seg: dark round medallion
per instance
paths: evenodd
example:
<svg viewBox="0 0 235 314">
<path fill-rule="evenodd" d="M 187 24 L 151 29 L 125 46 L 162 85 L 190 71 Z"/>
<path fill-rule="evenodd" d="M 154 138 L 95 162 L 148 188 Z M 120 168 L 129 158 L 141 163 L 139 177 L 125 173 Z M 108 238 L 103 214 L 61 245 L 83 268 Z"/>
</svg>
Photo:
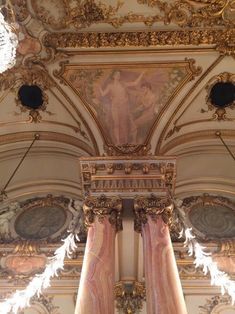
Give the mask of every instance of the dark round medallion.
<svg viewBox="0 0 235 314">
<path fill-rule="evenodd" d="M 189 219 L 193 227 L 200 232 L 210 239 L 223 238 L 235 238 L 235 211 L 227 207 L 220 205 L 203 205 L 201 206 L 195 206 L 190 210 L 189 215 Z"/>
<path fill-rule="evenodd" d="M 17 218 L 15 222 L 15 230 L 18 235 L 23 238 L 28 239 L 41 239 L 46 238 L 51 236 L 60 230 L 64 225 L 66 221 L 66 214 L 63 208 L 57 207 L 34 207 L 26 210 L 22 213 Z"/>
<path fill-rule="evenodd" d="M 218 82 L 212 87 L 210 93 L 209 98 L 211 102 L 211 104 L 217 107 L 222 108 L 232 105 L 235 100 L 235 85 L 231 82 Z"/>
<path fill-rule="evenodd" d="M 18 97 L 22 105 L 29 108 L 30 109 L 35 109 L 33 110 L 40 108 L 43 104 L 43 96 L 41 88 L 36 85 L 22 85 L 19 89 L 18 93 Z"/>
</svg>

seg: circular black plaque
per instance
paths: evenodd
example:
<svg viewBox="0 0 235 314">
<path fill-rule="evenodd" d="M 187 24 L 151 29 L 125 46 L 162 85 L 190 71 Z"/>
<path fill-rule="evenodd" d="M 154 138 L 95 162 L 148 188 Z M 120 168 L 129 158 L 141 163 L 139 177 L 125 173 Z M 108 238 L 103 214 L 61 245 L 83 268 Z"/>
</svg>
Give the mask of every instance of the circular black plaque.
<svg viewBox="0 0 235 314">
<path fill-rule="evenodd" d="M 38 109 L 42 106 L 43 102 L 43 96 L 42 91 L 40 87 L 36 85 L 22 85 L 19 90 L 18 93 L 19 100 L 20 100 L 22 105 L 31 109 Z"/>
<path fill-rule="evenodd" d="M 217 107 L 222 108 L 232 105 L 235 100 L 235 86 L 233 83 L 229 82 L 218 82 L 220 83 L 216 83 L 212 88 L 210 94 L 210 99 L 212 104 Z"/>
<path fill-rule="evenodd" d="M 41 239 L 46 238 L 51 236 L 61 229 L 65 223 L 66 219 L 66 214 L 63 208 L 57 207 L 36 207 L 25 210 L 16 220 L 15 223 L 15 230 L 18 235 L 23 238 L 28 239 Z"/>
</svg>

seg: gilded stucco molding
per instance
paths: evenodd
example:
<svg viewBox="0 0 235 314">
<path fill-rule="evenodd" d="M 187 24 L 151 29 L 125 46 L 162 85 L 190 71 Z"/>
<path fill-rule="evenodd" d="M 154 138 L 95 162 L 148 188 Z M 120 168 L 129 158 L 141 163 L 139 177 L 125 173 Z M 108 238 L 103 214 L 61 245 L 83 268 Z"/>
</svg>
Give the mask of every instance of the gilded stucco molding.
<svg viewBox="0 0 235 314">
<path fill-rule="evenodd" d="M 153 194 L 149 195 L 151 196 L 146 196 L 136 197 L 134 200 L 134 210 L 135 216 L 134 227 L 135 231 L 142 233 L 142 226 L 147 223 L 149 217 L 154 220 L 156 220 L 160 217 L 163 219 L 164 223 L 169 225 L 170 226 L 172 225 L 173 221 L 172 219 L 173 207 L 171 200 L 168 198 L 164 198 L 158 197 Z"/>
<path fill-rule="evenodd" d="M 195 46 L 202 45 L 208 45 L 216 47 L 223 47 L 223 54 L 231 54 L 231 49 L 234 49 L 234 45 L 235 29 L 188 29 L 155 31 L 133 32 L 103 32 L 101 33 L 97 32 L 75 33 L 69 32 L 47 33 L 43 38 L 43 42 L 46 47 L 61 48 L 100 48 L 137 48 L 135 47 L 156 48 L 166 46 L 172 47 L 179 46 L 186 46 L 191 45 Z"/>
<path fill-rule="evenodd" d="M 170 133 L 173 129 L 175 125 L 176 126 L 178 122 L 187 110 L 188 110 L 189 106 L 185 107 L 184 110 L 183 109 L 179 115 L 178 114 L 180 109 L 185 103 L 202 82 L 217 65 L 224 59 L 224 55 L 219 55 L 218 57 L 204 72 L 194 84 L 192 87 L 186 94 L 180 102 L 176 109 L 173 113 L 170 118 L 165 125 L 165 126 L 160 136 L 156 145 L 155 154 L 157 155 L 163 153 L 165 150 L 165 146 L 162 149 L 163 142 L 168 130 L 170 126 L 173 122 L 173 127 L 170 131 Z M 198 135 L 199 130 L 192 133 L 194 133 Z M 187 137 L 188 137 L 188 134 L 182 136 Z M 192 136 L 191 132 L 190 134 L 190 138 Z M 166 146 L 168 146 L 167 142 Z M 209 133 L 211 133 L 210 130 Z M 178 139 L 177 137 L 176 140 Z M 174 143 L 174 138 L 173 141 Z"/>
<path fill-rule="evenodd" d="M 41 117 L 43 112 L 50 116 L 54 115 L 56 114 L 48 110 L 49 98 L 47 94 L 48 90 L 52 91 L 56 84 L 54 80 L 43 66 L 35 64 L 32 68 L 24 65 L 14 68 L 8 70 L 1 74 L 0 75 L 0 91 L 4 91 L 9 89 L 15 94 L 15 98 L 16 106 L 19 108 L 20 112 L 14 112 L 15 115 L 18 116 L 25 112 L 29 113 L 28 120 L 21 122 L 22 123 L 43 123 L 54 124 L 63 126 L 67 127 L 71 129 L 75 132 L 80 134 L 86 141 L 89 141 L 89 138 L 85 131 L 83 130 L 80 122 L 76 120 L 77 126 L 70 125 L 65 123 L 53 120 L 47 120 Z M 37 109 L 32 109 L 28 107 L 23 106 L 19 98 L 19 89 L 24 85 L 32 86 L 36 85 L 41 89 L 43 102 L 41 106 Z M 0 125 L 2 126 L 6 123 L 4 122 Z M 12 122 L 8 123 L 12 125 Z M 62 102 L 63 108 L 64 106 Z M 17 124 L 17 120 L 15 123 Z"/>
<path fill-rule="evenodd" d="M 127 283 L 120 281 L 115 284 L 115 291 L 116 307 L 118 311 L 118 313 L 123 314 L 135 314 L 140 313 L 143 307 L 143 303 L 146 299 L 146 290 L 145 285 L 143 282 L 139 282 L 135 281 L 136 282 Z"/>
<path fill-rule="evenodd" d="M 235 0 L 222 0 L 224 1 L 216 0 L 184 0 L 179 1 L 175 0 L 173 1 L 151 0 L 138 0 L 138 3 L 145 4 L 153 8 L 157 8 L 161 13 L 162 19 L 166 25 L 174 23 L 180 26 L 198 27 L 201 26 L 229 26 L 234 25 L 234 18 Z"/>
<path fill-rule="evenodd" d="M 192 196 L 184 199 L 180 207 L 182 211 L 186 225 L 193 228 L 196 235 L 204 241 L 212 240 L 213 241 L 218 241 L 225 244 L 216 252 L 219 253 L 225 253 L 229 251 L 232 253 L 233 245 L 227 240 L 234 237 L 234 233 L 233 229 L 235 217 L 235 204 L 229 199 L 225 197 L 219 196 L 215 196 L 205 193 L 198 196 Z M 215 212 L 216 214 L 216 221 L 215 218 Z"/>
<path fill-rule="evenodd" d="M 3 91 L 9 89 L 9 88 L 14 91 L 22 85 L 39 85 L 42 89 L 47 90 L 55 86 L 55 84 L 53 80 L 45 69 L 39 65 L 34 65 L 34 67 L 30 68 L 26 66 L 21 66 L 17 68 L 12 68 L 0 74 L 0 91 Z"/>
<path fill-rule="evenodd" d="M 210 111 L 213 111 L 211 118 L 203 119 L 199 119 L 191 121 L 188 121 L 184 123 L 180 124 L 175 123 L 173 128 L 169 130 L 165 137 L 165 140 L 171 137 L 176 133 L 177 133 L 183 128 L 186 126 L 192 125 L 200 123 L 204 123 L 216 121 L 235 121 L 235 119 L 227 117 L 227 108 L 217 107 L 211 102 L 210 96 L 211 90 L 216 83 L 224 82 L 222 83 L 230 82 L 234 84 L 235 86 L 235 75 L 231 73 L 227 72 L 224 72 L 211 78 L 205 87 L 207 94 L 206 98 L 207 110 L 201 108 L 201 113 L 206 113 Z M 235 101 L 234 101 L 226 107 L 230 109 L 234 109 L 235 107 Z"/>
<path fill-rule="evenodd" d="M 200 311 L 199 314 L 223 313 L 222 312 L 222 306 L 225 311 L 227 307 L 228 311 L 232 309 L 232 301 L 230 296 L 226 295 L 217 295 L 210 298 L 211 299 L 206 299 L 206 303 L 202 306 L 199 306 Z M 220 311 L 218 312 L 215 310 L 219 307 L 220 307 Z"/>
<path fill-rule="evenodd" d="M 206 86 L 207 95 L 206 98 L 206 102 L 208 109 L 207 111 L 203 109 L 201 111 L 202 113 L 210 111 L 214 111 L 213 116 L 214 120 L 223 120 L 234 121 L 234 119 L 228 118 L 227 115 L 227 108 L 219 108 L 214 104 L 213 103 L 210 97 L 211 91 L 215 84 L 220 83 L 231 83 L 235 85 L 235 74 L 227 72 L 224 72 L 217 75 L 210 79 Z M 226 106 L 230 109 L 235 109 L 235 99 L 233 102 Z"/>
<path fill-rule="evenodd" d="M 104 150 L 108 157 L 109 156 L 116 156 L 120 155 L 121 156 L 129 155 L 136 156 L 142 156 L 151 155 L 150 151 L 151 149 L 151 145 L 149 144 L 145 145 L 145 144 L 138 145 L 132 144 L 126 144 L 124 145 L 106 145 L 104 146 Z"/>
<path fill-rule="evenodd" d="M 85 195 L 91 195 L 96 196 L 101 194 L 110 195 L 119 195 L 120 197 L 133 198 L 133 195 L 145 195 L 151 191 L 153 193 L 159 193 L 162 195 L 166 195 L 169 190 L 174 190 L 176 173 L 175 160 L 172 156 L 167 159 L 158 157 L 144 156 L 133 159 L 133 156 L 128 156 L 116 157 L 108 156 L 106 157 L 84 157 L 80 159 L 82 182 L 83 188 Z"/>
<path fill-rule="evenodd" d="M 124 2 L 118 0 L 116 6 L 109 5 L 106 1 L 92 0 L 82 0 L 71 4 L 72 1 L 61 0 L 55 9 L 60 8 L 60 13 L 59 15 L 52 11 L 51 7 L 37 0 L 31 1 L 32 8 L 34 12 L 30 14 L 26 0 L 19 0 L 15 6 L 18 20 L 22 21 L 26 19 L 28 15 L 34 15 L 44 24 L 55 30 L 65 29 L 67 27 L 79 29 L 102 23 L 109 24 L 116 28 L 120 27 L 124 24 L 137 23 L 141 22 L 148 26 L 152 26 L 155 23 L 161 23 L 167 25 L 176 25 L 182 27 L 196 27 L 229 26 L 234 25 L 234 12 L 235 4 L 234 0 L 225 0 L 221 1 L 217 0 L 210 1 L 204 0 L 185 0 L 181 1 L 175 0 L 168 1 L 154 0 L 138 0 L 139 4 L 147 5 L 153 8 L 152 14 L 142 14 L 141 10 L 130 11 Z"/>
<path fill-rule="evenodd" d="M 219 196 L 215 196 L 204 193 L 204 194 L 197 196 L 192 196 L 184 199 L 182 204 L 183 208 L 187 211 L 188 210 L 194 206 L 201 204 L 202 206 L 207 205 L 221 204 L 221 205 L 230 207 L 231 208 L 235 209 L 235 204 L 229 199 L 225 197 Z"/>
<path fill-rule="evenodd" d="M 121 198 L 117 197 L 107 197 L 104 195 L 102 195 L 98 197 L 92 197 L 90 196 L 85 199 L 83 207 L 85 218 L 85 225 L 88 227 L 92 224 L 94 223 L 96 216 L 101 224 L 107 216 L 111 225 L 115 228 L 117 232 L 121 230 L 122 230 L 122 202 Z"/>
</svg>

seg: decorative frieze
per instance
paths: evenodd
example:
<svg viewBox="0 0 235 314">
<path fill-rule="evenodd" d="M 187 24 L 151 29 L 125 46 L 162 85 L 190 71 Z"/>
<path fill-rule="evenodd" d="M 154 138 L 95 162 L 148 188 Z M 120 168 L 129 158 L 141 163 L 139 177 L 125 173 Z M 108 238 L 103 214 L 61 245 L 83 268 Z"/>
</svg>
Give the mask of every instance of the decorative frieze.
<svg viewBox="0 0 235 314">
<path fill-rule="evenodd" d="M 176 170 L 175 169 L 175 159 L 171 157 L 164 159 L 160 157 L 147 156 L 134 159 L 128 156 L 129 157 L 105 157 L 81 158 L 80 161 L 81 167 L 83 188 L 86 195 L 96 196 L 101 194 L 108 195 L 119 195 L 120 197 L 133 198 L 133 195 L 144 195 L 152 193 L 163 196 L 168 195 L 168 190 L 174 190 Z"/>
</svg>

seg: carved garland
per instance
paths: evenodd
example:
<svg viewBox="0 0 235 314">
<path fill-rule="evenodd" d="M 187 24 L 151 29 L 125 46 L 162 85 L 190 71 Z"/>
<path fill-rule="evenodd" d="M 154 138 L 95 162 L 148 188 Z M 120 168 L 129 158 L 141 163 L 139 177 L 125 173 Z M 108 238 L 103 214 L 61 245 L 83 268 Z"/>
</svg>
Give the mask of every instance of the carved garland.
<svg viewBox="0 0 235 314">
<path fill-rule="evenodd" d="M 136 47 L 151 47 L 155 48 L 163 46 L 180 46 L 191 45 L 195 46 L 202 45 L 211 45 L 215 46 L 217 50 L 223 54 L 234 55 L 235 51 L 234 39 L 235 37 L 235 29 L 199 29 L 195 30 L 185 29 L 183 30 L 166 31 L 132 32 L 110 32 L 94 33 L 90 32 L 82 33 L 73 33 L 69 32 L 61 33 L 46 33 L 43 39 L 43 42 L 46 47 L 61 48 L 119 48 L 123 47 L 127 48 Z"/>
</svg>

